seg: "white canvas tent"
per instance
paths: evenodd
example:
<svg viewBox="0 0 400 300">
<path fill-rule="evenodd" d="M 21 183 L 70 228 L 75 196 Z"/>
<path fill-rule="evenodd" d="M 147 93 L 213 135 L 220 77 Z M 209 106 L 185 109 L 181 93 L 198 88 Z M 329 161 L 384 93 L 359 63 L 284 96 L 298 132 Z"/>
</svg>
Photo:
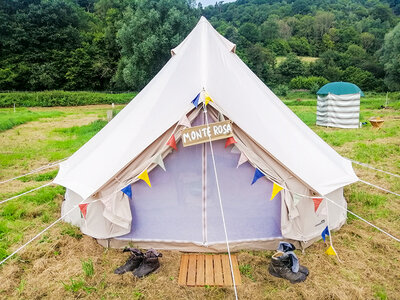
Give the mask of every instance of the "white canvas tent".
<svg viewBox="0 0 400 300">
<path fill-rule="evenodd" d="M 325 85 L 317 92 L 317 117 L 316 124 L 322 126 L 344 128 L 359 128 L 360 126 L 359 122 L 360 108 L 360 97 L 364 95 L 360 88 L 354 84 L 346 82 L 333 82 Z"/>
<path fill-rule="evenodd" d="M 266 87 L 235 53 L 235 45 L 224 38 L 203 17 L 181 44 L 171 51 L 172 57 L 162 69 L 140 93 L 104 128 L 70 158 L 61 164 L 59 173 L 54 182 L 67 187 L 63 212 L 84 200 L 89 203 L 85 220 L 78 210 L 68 215 L 67 221 L 80 226 L 83 232 L 98 239 L 105 246 L 120 247 L 132 241 L 137 246 L 196 251 L 226 251 L 209 143 L 183 148 L 180 141 L 181 134 L 185 126 L 178 123 L 185 115 L 193 125 L 205 124 L 205 118 L 201 104 L 196 109 L 190 101 L 200 92 L 205 90 L 213 100 L 207 107 L 209 122 L 223 118 L 232 120 L 236 152 L 225 149 L 223 140 L 213 142 L 216 163 L 231 250 L 246 248 L 275 248 L 278 240 L 285 239 L 300 243 L 305 247 L 321 234 L 328 221 L 331 229 L 337 229 L 345 222 L 346 212 L 324 200 L 319 207 L 328 206 L 329 219 L 323 209 L 314 212 L 314 202 L 308 198 L 299 199 L 294 193 L 305 195 L 324 195 L 346 208 L 346 202 L 343 196 L 343 187 L 358 180 L 349 161 L 345 160 L 312 131 Z M 284 188 L 273 201 L 269 200 L 274 181 Z M 146 169 L 149 173 L 152 188 L 136 177 Z M 256 167 L 267 175 L 250 185 Z M 177 141 L 178 152 L 166 145 L 173 132 Z M 120 190 L 132 183 L 132 200 Z M 160 155 L 164 160 L 166 171 L 162 170 L 154 161 Z M 236 168 L 241 152 L 249 161 Z M 205 101 L 203 91 L 200 100 Z"/>
</svg>

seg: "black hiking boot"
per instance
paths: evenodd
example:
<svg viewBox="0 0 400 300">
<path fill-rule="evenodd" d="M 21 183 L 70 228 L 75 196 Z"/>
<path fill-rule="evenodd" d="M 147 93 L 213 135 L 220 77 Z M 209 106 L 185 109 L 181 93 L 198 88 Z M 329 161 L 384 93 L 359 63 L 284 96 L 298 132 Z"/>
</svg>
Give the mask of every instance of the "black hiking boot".
<svg viewBox="0 0 400 300">
<path fill-rule="evenodd" d="M 294 251 L 296 249 L 294 245 L 291 243 L 285 242 L 281 242 L 279 246 L 278 251 L 285 253 L 290 251 Z M 309 275 L 309 271 L 307 267 L 300 265 L 299 264 L 299 268 L 298 272 L 300 272 L 306 275 L 307 276 Z M 292 266 L 291 264 L 290 267 Z"/>
<path fill-rule="evenodd" d="M 278 252 L 272 256 L 271 262 L 269 268 L 269 273 L 274 276 L 276 277 L 283 278 L 288 280 L 292 283 L 298 283 L 306 280 L 307 276 L 305 273 L 301 272 L 300 271 L 295 273 L 291 269 L 291 260 L 289 256 L 282 252 Z"/>
<path fill-rule="evenodd" d="M 125 252 L 131 252 L 131 255 L 124 265 L 121 266 L 117 268 L 114 272 L 116 274 L 123 274 L 127 272 L 133 271 L 135 269 L 139 267 L 139 266 L 142 262 L 144 258 L 144 257 L 143 253 L 139 250 L 134 248 L 126 248 L 122 251 Z"/>
<path fill-rule="evenodd" d="M 145 253 L 144 258 L 142 262 L 138 268 L 133 272 L 133 275 L 138 277 L 140 278 L 145 276 L 153 272 L 159 268 L 160 264 L 158 258 L 163 256 L 162 255 L 153 249 L 150 249 Z"/>
</svg>

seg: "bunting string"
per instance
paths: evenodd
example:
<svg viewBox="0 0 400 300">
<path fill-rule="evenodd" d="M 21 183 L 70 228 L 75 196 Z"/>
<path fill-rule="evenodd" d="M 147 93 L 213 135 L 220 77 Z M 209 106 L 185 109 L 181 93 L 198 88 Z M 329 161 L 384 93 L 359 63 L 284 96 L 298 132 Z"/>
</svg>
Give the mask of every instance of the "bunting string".
<svg viewBox="0 0 400 300">
<path fill-rule="evenodd" d="M 383 233 L 393 239 L 398 242 L 400 242 L 400 239 L 396 237 L 382 229 L 377 226 L 366 220 L 360 216 L 351 211 L 344 207 L 338 204 L 334 201 L 324 196 L 321 197 L 329 201 L 338 207 L 346 211 L 362 221 L 373 227 L 379 231 Z M 304 195 L 290 190 L 286 188 L 284 188 L 285 190 L 289 192 L 293 195 L 295 195 L 305 198 L 312 199 L 317 197 L 315 196 Z"/>
</svg>

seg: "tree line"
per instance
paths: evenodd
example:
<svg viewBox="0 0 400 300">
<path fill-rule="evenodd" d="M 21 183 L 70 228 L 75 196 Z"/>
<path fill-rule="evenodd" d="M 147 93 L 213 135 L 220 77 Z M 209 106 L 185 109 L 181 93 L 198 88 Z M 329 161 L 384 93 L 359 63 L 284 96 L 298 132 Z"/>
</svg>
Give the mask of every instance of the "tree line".
<svg viewBox="0 0 400 300">
<path fill-rule="evenodd" d="M 400 29 L 399 21 L 400 7 L 398 0 L 344 0 L 340 1 L 328 0 L 240 0 L 230 3 L 217 2 L 214 6 L 203 7 L 194 0 L 9 0 L 0 2 L 0 90 L 51 90 L 55 89 L 74 90 L 141 90 L 170 58 L 170 50 L 182 41 L 202 15 L 206 16 L 218 31 L 237 45 L 237 53 L 256 74 L 269 86 L 284 89 L 288 87 L 314 89 L 329 81 L 350 81 L 359 85 L 362 89 L 379 91 L 400 90 Z M 298 57 L 315 57 L 305 61 Z"/>
</svg>

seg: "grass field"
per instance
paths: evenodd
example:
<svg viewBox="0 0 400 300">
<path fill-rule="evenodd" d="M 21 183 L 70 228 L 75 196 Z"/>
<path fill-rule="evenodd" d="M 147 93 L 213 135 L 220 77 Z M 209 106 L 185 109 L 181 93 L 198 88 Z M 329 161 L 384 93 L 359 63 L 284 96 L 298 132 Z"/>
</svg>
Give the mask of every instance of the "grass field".
<svg viewBox="0 0 400 300">
<path fill-rule="evenodd" d="M 177 286 L 180 252 L 163 251 L 162 266 L 159 272 L 139 280 L 130 275 L 116 276 L 112 271 L 126 260 L 126 255 L 119 250 L 103 248 L 90 237 L 82 235 L 79 229 L 65 223 L 59 223 L 0 268 L 0 298 L 27 299 L 56 298 L 124 299 L 233 299 L 233 290 L 229 288 L 190 288 Z M 400 243 L 394 241 L 350 215 L 346 224 L 333 235 L 334 244 L 342 263 L 324 253 L 326 246 L 321 240 L 303 252 L 297 251 L 301 264 L 308 266 L 311 273 L 306 282 L 296 285 L 270 276 L 266 270 L 273 251 L 240 251 L 238 255 L 243 284 L 238 289 L 240 299 L 398 299 L 400 294 Z M 0 133 L 0 181 L 22 174 L 46 164 L 69 156 L 87 141 L 106 124 L 106 112 L 111 107 L 106 105 L 76 107 L 34 108 L 19 110 L 14 114 L 12 109 L 0 109 L 0 128 L 5 128 Z M 345 130 L 319 127 L 315 126 L 315 99 L 306 93 L 290 94 L 284 101 L 307 125 L 342 155 L 400 175 L 400 106 L 392 102 L 389 109 L 379 109 L 385 102 L 384 95 L 371 95 L 362 100 L 361 122 L 372 116 L 381 116 L 385 121 L 384 126 L 379 132 L 368 125 L 356 130 Z M 0 205 L 0 259 L 5 257 L 59 217 L 64 188 L 57 186 L 50 186 L 33 193 Z M 376 190 L 361 183 L 357 183 L 345 188 L 349 209 L 398 237 L 400 232 L 400 198 Z M 57 170 L 53 168 L 0 186 L 0 200 L 4 199 L 47 183 L 56 176 Z M 355 165 L 355 169 L 360 178 L 400 193 L 400 180 L 385 174 L 372 171 Z"/>
<path fill-rule="evenodd" d="M 302 56 L 298 56 L 298 57 L 303 63 L 307 63 L 314 62 L 320 58 L 316 57 Z M 277 56 L 276 59 L 277 65 L 281 64 L 282 62 L 286 60 L 286 57 L 284 56 Z"/>
</svg>

